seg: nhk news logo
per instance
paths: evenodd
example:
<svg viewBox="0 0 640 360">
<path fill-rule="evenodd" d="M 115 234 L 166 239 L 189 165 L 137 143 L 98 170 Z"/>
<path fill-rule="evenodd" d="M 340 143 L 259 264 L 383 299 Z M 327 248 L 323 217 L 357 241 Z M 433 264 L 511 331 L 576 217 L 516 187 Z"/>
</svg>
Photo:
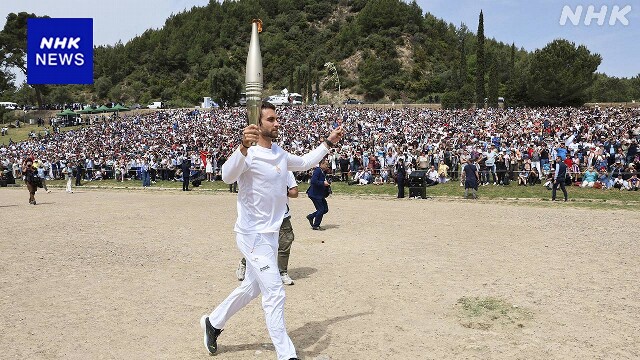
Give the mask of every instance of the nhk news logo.
<svg viewBox="0 0 640 360">
<path fill-rule="evenodd" d="M 27 83 L 32 84 L 93 84 L 93 19 L 81 18 L 29 18 L 27 24 Z"/>
</svg>

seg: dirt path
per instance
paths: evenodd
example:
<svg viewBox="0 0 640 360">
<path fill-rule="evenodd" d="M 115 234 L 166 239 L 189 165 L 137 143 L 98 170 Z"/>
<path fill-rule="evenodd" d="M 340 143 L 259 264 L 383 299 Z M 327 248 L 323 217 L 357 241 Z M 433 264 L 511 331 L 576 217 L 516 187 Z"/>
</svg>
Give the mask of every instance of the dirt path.
<svg viewBox="0 0 640 360">
<path fill-rule="evenodd" d="M 578 209 L 558 204 L 557 208 L 541 208 L 490 203 L 452 202 L 437 200 L 384 200 L 337 197 L 329 199 L 330 212 L 325 219 L 326 232 L 311 231 L 303 216 L 312 210 L 312 204 L 304 196 L 291 202 L 295 235 L 289 270 L 297 284 L 287 288 L 286 320 L 289 332 L 302 359 L 640 359 L 640 256 L 637 233 L 640 223 L 638 212 Z M 0 194 L 0 335 L 1 358 L 15 359 L 207 359 L 198 322 L 201 315 L 210 312 L 238 283 L 233 274 L 240 254 L 235 248 L 232 227 L 235 217 L 235 197 L 230 194 L 203 194 L 172 191 L 151 192 L 100 191 L 37 193 L 38 206 L 29 206 L 25 189 L 1 189 Z M 255 301 L 229 321 L 220 341 L 218 360 L 276 359 L 267 333 L 259 301 Z"/>
</svg>

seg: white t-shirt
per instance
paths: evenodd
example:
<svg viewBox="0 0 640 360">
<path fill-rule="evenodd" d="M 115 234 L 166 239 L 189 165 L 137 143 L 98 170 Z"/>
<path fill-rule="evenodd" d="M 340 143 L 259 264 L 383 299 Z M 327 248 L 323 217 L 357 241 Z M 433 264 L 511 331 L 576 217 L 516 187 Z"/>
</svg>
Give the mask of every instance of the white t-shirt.
<svg viewBox="0 0 640 360">
<path fill-rule="evenodd" d="M 222 178 L 225 183 L 232 184 L 237 180 L 238 184 L 237 213 L 239 214 L 233 231 L 242 234 L 248 234 L 278 232 L 285 214 L 287 205 L 287 188 L 289 171 L 305 171 L 318 164 L 323 157 L 328 153 L 327 147 L 322 144 L 312 151 L 302 156 L 297 156 L 286 152 L 276 144 L 272 144 L 271 148 L 264 148 L 258 145 L 248 148 L 246 157 L 237 149 L 222 166 Z"/>
</svg>

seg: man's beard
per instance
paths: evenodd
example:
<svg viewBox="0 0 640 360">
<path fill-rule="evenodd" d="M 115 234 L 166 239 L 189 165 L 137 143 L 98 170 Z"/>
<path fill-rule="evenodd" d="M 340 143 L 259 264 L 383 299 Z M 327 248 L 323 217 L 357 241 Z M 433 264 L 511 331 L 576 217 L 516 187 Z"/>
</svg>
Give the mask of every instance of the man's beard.
<svg viewBox="0 0 640 360">
<path fill-rule="evenodd" d="M 277 140 L 279 133 L 279 131 L 275 130 L 271 130 L 273 131 L 261 131 L 261 135 L 264 137 L 269 138 L 273 141 Z"/>
</svg>

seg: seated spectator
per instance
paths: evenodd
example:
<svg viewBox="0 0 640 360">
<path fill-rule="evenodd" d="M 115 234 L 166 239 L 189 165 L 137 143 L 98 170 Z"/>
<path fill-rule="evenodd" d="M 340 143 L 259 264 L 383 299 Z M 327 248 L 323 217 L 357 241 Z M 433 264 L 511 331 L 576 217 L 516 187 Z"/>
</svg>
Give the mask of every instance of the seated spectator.
<svg viewBox="0 0 640 360">
<path fill-rule="evenodd" d="M 545 179 L 546 181 L 543 186 L 545 186 L 548 190 L 552 190 L 553 186 L 554 178 L 554 171 L 548 172 Z"/>
<path fill-rule="evenodd" d="M 583 181 L 581 186 L 584 188 L 585 187 L 593 187 L 598 176 L 597 172 L 596 172 L 592 166 L 589 166 L 587 170 L 585 172 L 583 176 Z"/>
<path fill-rule="evenodd" d="M 427 173 L 427 186 L 429 186 L 434 185 L 439 183 L 439 175 L 437 171 L 433 165 L 432 165 Z"/>
<path fill-rule="evenodd" d="M 621 191 L 630 189 L 628 182 L 623 179 L 622 175 L 620 175 L 614 180 L 613 184 L 613 188 L 621 190 Z"/>
<path fill-rule="evenodd" d="M 528 171 L 523 170 L 519 172 L 518 179 L 518 186 L 523 185 L 521 186 L 526 186 L 529 178 L 530 172 Z"/>
<path fill-rule="evenodd" d="M 368 168 L 364 170 L 364 174 L 361 176 L 360 181 L 360 185 L 367 185 L 372 183 L 373 181 L 373 177 L 369 169 Z"/>
<path fill-rule="evenodd" d="M 539 175 L 537 170 L 534 166 L 529 173 L 529 176 L 527 180 L 527 184 L 528 184 L 531 186 L 533 186 L 539 182 Z"/>
<path fill-rule="evenodd" d="M 181 169 L 177 167 L 173 181 L 177 181 L 182 182 L 183 180 L 183 174 Z"/>
<path fill-rule="evenodd" d="M 438 168 L 438 182 L 443 184 L 447 182 L 448 181 L 447 176 L 449 168 L 450 167 L 445 164 L 444 160 L 440 160 Z"/>
<path fill-rule="evenodd" d="M 640 186 L 640 180 L 638 177 L 637 173 L 634 173 L 628 182 L 630 192 L 631 191 L 638 191 L 638 190 Z"/>
<path fill-rule="evenodd" d="M 384 183 L 384 182 L 381 176 L 380 175 L 376 175 L 374 179 L 374 180 L 373 184 L 376 185 L 383 185 Z"/>
<path fill-rule="evenodd" d="M 605 190 L 610 188 L 610 179 L 607 172 L 606 173 L 606 169 L 600 169 L 595 185 L 594 183 L 594 188 L 600 188 Z"/>
<path fill-rule="evenodd" d="M 353 175 L 352 180 L 350 181 L 348 181 L 348 185 L 361 184 L 361 178 L 362 180 L 365 173 L 363 168 L 361 166 Z"/>
</svg>

